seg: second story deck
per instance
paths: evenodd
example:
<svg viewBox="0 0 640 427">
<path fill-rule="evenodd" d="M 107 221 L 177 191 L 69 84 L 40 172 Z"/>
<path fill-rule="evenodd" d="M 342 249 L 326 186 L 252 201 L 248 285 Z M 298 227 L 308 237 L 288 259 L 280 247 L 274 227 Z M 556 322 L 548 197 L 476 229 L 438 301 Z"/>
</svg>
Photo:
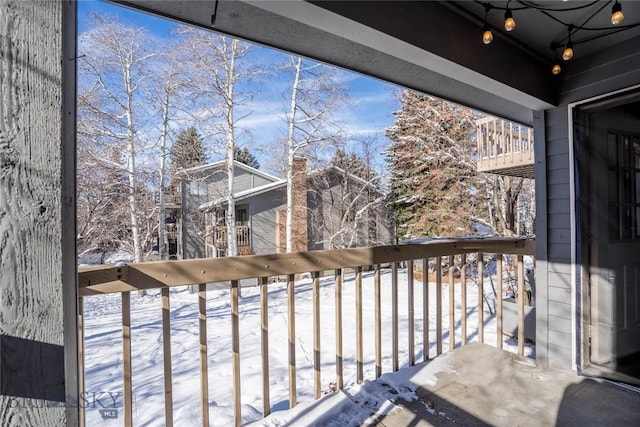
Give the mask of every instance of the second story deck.
<svg viewBox="0 0 640 427">
<path fill-rule="evenodd" d="M 493 117 L 486 117 L 476 121 L 478 152 L 478 171 L 533 179 L 535 159 L 534 154 L 534 141 L 532 129 L 518 124 Z"/>
</svg>

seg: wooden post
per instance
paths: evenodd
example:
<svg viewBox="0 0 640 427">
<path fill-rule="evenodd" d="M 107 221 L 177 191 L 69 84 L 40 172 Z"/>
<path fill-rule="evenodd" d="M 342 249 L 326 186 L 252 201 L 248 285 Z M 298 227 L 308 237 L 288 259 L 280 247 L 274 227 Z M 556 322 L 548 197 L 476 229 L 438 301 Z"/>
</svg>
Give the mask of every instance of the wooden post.
<svg viewBox="0 0 640 427">
<path fill-rule="evenodd" d="M 479 342 L 482 343 L 484 342 L 484 280 L 484 270 L 483 253 L 479 251 L 478 255 L 477 266 L 478 290 L 478 334 Z"/>
<path fill-rule="evenodd" d="M 239 317 L 239 281 L 233 280 L 230 287 L 231 307 L 232 345 L 232 359 L 233 381 L 234 422 L 235 426 L 240 427 L 242 419 L 241 409 L 240 354 Z"/>
<path fill-rule="evenodd" d="M 414 323 L 415 319 L 414 306 L 414 263 L 412 259 L 408 261 L 407 273 L 408 299 L 407 297 L 408 305 L 408 342 L 409 362 L 409 366 L 415 365 L 415 327 Z"/>
<path fill-rule="evenodd" d="M 165 426 L 170 427 L 173 425 L 173 411 L 172 388 L 172 370 L 171 347 L 170 305 L 169 288 L 166 287 L 161 289 L 162 313 L 163 354 L 164 376 L 164 383 L 165 419 Z"/>
<path fill-rule="evenodd" d="M 268 322 L 268 292 L 267 277 L 260 278 L 261 327 L 261 344 L 262 366 L 263 414 L 264 418 L 270 414 L 270 410 L 269 363 L 269 345 Z"/>
<path fill-rule="evenodd" d="M 455 259 L 453 255 L 449 255 L 449 276 L 448 274 L 449 281 L 449 345 L 449 351 L 453 350 L 455 347 L 455 298 L 454 293 L 455 289 L 454 282 L 455 278 L 454 273 L 454 266 Z"/>
<path fill-rule="evenodd" d="M 503 346 L 503 282 L 503 258 L 502 254 L 497 254 L 497 280 L 498 284 L 497 307 L 497 348 L 502 350 Z"/>
<path fill-rule="evenodd" d="M 321 320 L 320 305 L 320 272 L 312 272 L 313 280 L 313 328 L 314 350 L 314 398 L 318 400 L 321 396 L 321 331 L 320 324 Z"/>
<path fill-rule="evenodd" d="M 462 254 L 461 257 L 461 309 L 462 313 L 461 324 L 461 345 L 467 345 L 467 286 L 466 263 L 466 254 Z"/>
<path fill-rule="evenodd" d="M 518 317 L 518 354 L 520 357 L 524 357 L 525 322 L 524 321 L 524 296 L 526 292 L 524 281 L 524 271 L 523 256 L 518 254 L 517 259 L 517 272 L 518 288 L 517 295 Z"/>
<path fill-rule="evenodd" d="M 358 266 L 356 269 L 355 285 L 356 315 L 356 380 L 358 384 L 362 384 L 364 375 L 363 366 L 363 337 L 362 330 L 363 326 L 362 321 L 362 311 L 363 307 L 362 300 L 362 267 Z"/>
<path fill-rule="evenodd" d="M 423 308 L 423 361 L 428 361 L 430 354 L 429 328 L 430 326 L 429 317 L 429 272 L 428 257 L 423 260 Z"/>
<path fill-rule="evenodd" d="M 375 356 L 376 378 L 379 378 L 382 374 L 382 369 L 381 350 L 382 346 L 381 329 L 381 277 L 380 264 L 375 264 L 374 283 L 374 288 L 375 295 L 374 299 L 375 309 Z"/>
<path fill-rule="evenodd" d="M 288 350 L 289 372 L 289 390 L 290 408 L 296 407 L 297 403 L 296 376 L 296 360 L 295 337 L 295 275 L 289 274 L 287 282 L 288 310 L 287 321 L 288 319 Z"/>
<path fill-rule="evenodd" d="M 399 330 L 398 307 L 398 268 L 397 263 L 393 262 L 392 265 L 392 356 L 393 372 L 399 371 Z"/>
<path fill-rule="evenodd" d="M 78 425 L 80 421 L 78 317 L 78 298 L 76 277 L 75 186 L 75 80 L 76 4 L 70 1 L 41 2 L 37 1 L 0 0 L 0 161 L 2 172 L 0 176 L 0 273 L 2 333 L 0 340 L 0 367 L 2 386 L 0 398 L 0 426 L 32 425 L 43 426 Z M 21 396 L 35 404 L 16 405 L 15 396 Z"/>
<path fill-rule="evenodd" d="M 121 292 L 122 306 L 122 325 L 123 347 L 123 387 L 124 425 L 127 427 L 132 427 L 132 378 L 131 355 L 131 324 L 130 301 L 130 292 Z"/>
<path fill-rule="evenodd" d="M 79 396 L 84 396 L 85 388 L 85 365 L 84 361 L 85 357 L 84 352 L 84 308 L 83 297 L 79 297 L 78 300 L 78 388 Z M 85 405 L 79 405 L 79 427 L 85 427 L 86 423 L 86 416 Z"/>
<path fill-rule="evenodd" d="M 442 354 L 442 260 L 439 255 L 436 259 L 436 326 L 436 340 L 437 338 L 436 347 L 436 351 L 437 355 Z"/>
<path fill-rule="evenodd" d="M 343 388 L 343 350 L 342 319 L 342 293 L 343 273 L 342 269 L 335 269 L 335 312 L 336 356 L 336 386 L 339 391 Z"/>
<path fill-rule="evenodd" d="M 199 338 L 200 342 L 199 346 L 200 362 L 200 384 L 202 422 L 203 427 L 209 427 L 209 413 L 208 390 L 208 359 L 207 342 L 206 307 L 206 284 L 199 284 L 199 291 L 198 295 L 199 303 Z"/>
</svg>

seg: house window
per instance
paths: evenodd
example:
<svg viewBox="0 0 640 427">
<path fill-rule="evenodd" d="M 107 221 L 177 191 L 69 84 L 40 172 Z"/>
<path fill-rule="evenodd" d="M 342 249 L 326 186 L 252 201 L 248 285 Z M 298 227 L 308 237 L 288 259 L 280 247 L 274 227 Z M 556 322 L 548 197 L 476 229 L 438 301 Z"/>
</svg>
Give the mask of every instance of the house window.
<svg viewBox="0 0 640 427">
<path fill-rule="evenodd" d="M 632 135 L 609 132 L 608 137 L 608 155 L 609 231 L 611 240 L 640 239 L 640 138 Z"/>
<path fill-rule="evenodd" d="M 190 195 L 202 196 L 206 196 L 207 194 L 206 187 L 206 183 L 197 181 L 191 181 L 189 184 L 189 191 Z"/>
</svg>

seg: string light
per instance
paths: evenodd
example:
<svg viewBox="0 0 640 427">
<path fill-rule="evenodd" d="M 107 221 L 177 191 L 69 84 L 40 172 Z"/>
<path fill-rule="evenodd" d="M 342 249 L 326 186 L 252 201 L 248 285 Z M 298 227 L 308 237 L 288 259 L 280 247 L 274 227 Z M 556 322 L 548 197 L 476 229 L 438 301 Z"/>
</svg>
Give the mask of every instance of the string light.
<svg viewBox="0 0 640 427">
<path fill-rule="evenodd" d="M 611 24 L 614 25 L 618 25 L 623 21 L 624 17 L 621 4 L 616 0 L 612 8 Z"/>
<path fill-rule="evenodd" d="M 493 41 L 493 34 L 492 34 L 490 26 L 487 24 L 485 24 L 482 30 L 483 34 L 482 35 L 482 39 L 483 43 L 488 45 L 489 44 Z"/>
<path fill-rule="evenodd" d="M 516 23 L 513 17 L 512 11 L 507 7 L 507 9 L 505 13 L 505 19 L 504 26 L 505 30 L 509 32 L 514 30 Z"/>
<path fill-rule="evenodd" d="M 580 31 L 599 31 L 596 35 L 576 40 L 575 44 L 581 44 L 622 31 L 638 27 L 640 22 L 614 27 L 608 26 L 600 27 L 586 26 L 587 22 L 604 9 L 599 5 L 600 1 L 594 0 L 587 2 L 581 2 L 577 5 L 559 7 L 555 6 L 546 6 L 541 2 L 535 2 L 527 0 L 517 0 L 515 8 L 510 0 L 507 1 L 505 6 L 495 6 L 490 3 L 479 0 L 475 0 L 475 3 L 482 5 L 485 11 L 482 32 L 482 40 L 484 44 L 491 44 L 495 36 L 487 18 L 490 10 L 504 10 L 504 31 L 511 32 L 516 28 L 516 22 L 513 16 L 513 11 L 526 10 L 535 10 L 566 27 L 569 36 L 561 41 L 554 41 L 552 46 L 555 52 L 555 61 L 551 71 L 555 75 L 561 73 L 562 68 L 558 59 L 558 48 L 564 47 L 561 52 L 561 60 L 570 61 L 574 57 L 574 43 L 571 36 Z M 564 21 L 559 17 L 561 13 L 587 9 L 592 9 L 598 8 L 585 22 L 579 25 Z M 619 0 L 615 0 L 611 10 L 611 25 L 619 26 L 625 17 Z"/>
</svg>

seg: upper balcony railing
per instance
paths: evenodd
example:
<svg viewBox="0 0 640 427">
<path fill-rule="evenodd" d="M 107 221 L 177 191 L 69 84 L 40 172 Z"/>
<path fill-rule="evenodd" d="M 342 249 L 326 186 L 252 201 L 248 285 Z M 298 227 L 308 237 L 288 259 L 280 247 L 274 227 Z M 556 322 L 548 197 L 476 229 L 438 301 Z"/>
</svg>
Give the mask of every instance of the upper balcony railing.
<svg viewBox="0 0 640 427">
<path fill-rule="evenodd" d="M 478 157 L 478 171 L 518 177 L 534 178 L 534 168 L 535 162 L 533 129 L 494 117 L 486 117 L 476 121 Z"/>
<path fill-rule="evenodd" d="M 356 382 L 362 383 L 365 379 L 363 344 L 363 306 L 375 314 L 366 324 L 374 323 L 371 336 L 375 349 L 375 378 L 381 376 L 383 367 L 382 316 L 387 322 L 389 313 L 381 311 L 381 295 L 391 295 L 391 342 L 383 347 L 391 352 L 391 370 L 396 371 L 400 369 L 399 336 L 407 337 L 408 365 L 416 364 L 416 344 L 422 345 L 422 360 L 429 360 L 433 312 L 429 314 L 429 293 L 435 293 L 435 354 L 443 353 L 443 337 L 448 337 L 449 351 L 474 339 L 484 343 L 485 313 L 485 286 L 497 287 L 502 296 L 504 271 L 514 271 L 518 290 L 525 290 L 524 256 L 534 256 L 535 240 L 502 238 L 447 240 L 407 245 L 252 256 L 152 262 L 115 266 L 79 267 L 79 301 L 80 393 L 84 392 L 84 324 L 83 299 L 88 296 L 113 293 L 121 293 L 122 353 L 112 364 L 122 363 L 124 426 L 133 424 L 132 364 L 137 360 L 132 360 L 131 291 L 161 289 L 163 360 L 165 425 L 173 426 L 173 385 L 172 380 L 170 294 L 170 287 L 198 284 L 199 344 L 192 352 L 200 354 L 200 408 L 203 426 L 209 426 L 209 373 L 207 327 L 207 283 L 227 282 L 229 287 L 232 370 L 232 403 L 235 425 L 241 424 L 241 389 L 239 316 L 240 312 L 239 289 L 241 280 L 254 279 L 260 291 L 260 330 L 261 366 L 243 366 L 244 376 L 251 369 L 261 371 L 263 416 L 271 412 L 269 360 L 269 302 L 280 294 L 268 295 L 275 278 L 285 278 L 286 317 L 288 341 L 289 407 L 297 406 L 296 325 L 296 293 L 300 286 L 309 286 L 308 279 L 301 279 L 301 274 L 310 274 L 312 287 L 313 349 L 309 361 L 313 374 L 313 397 L 321 397 L 321 343 L 320 302 L 326 292 L 320 292 L 321 277 L 329 273 L 332 288 L 331 302 L 335 307 L 335 389 L 343 389 L 345 359 L 342 336 L 354 337 Z M 517 332 L 518 354 L 524 356 L 524 325 L 525 292 L 517 292 L 518 328 Z M 354 319 L 343 322 L 343 283 L 355 288 Z M 495 304 L 497 347 L 503 347 L 503 312 L 502 297 L 497 297 Z M 400 331 L 398 289 L 407 294 L 408 306 L 401 309 L 408 314 L 407 330 Z M 373 270 L 372 296 L 370 303 L 363 302 L 363 270 Z M 467 307 L 468 283 L 474 283 L 470 290 L 477 293 L 478 307 Z M 414 288 L 423 294 L 421 307 L 415 307 Z M 384 270 L 385 277 L 391 277 L 387 287 L 382 285 L 381 274 Z M 444 325 L 443 307 L 448 307 L 448 326 Z M 421 322 L 422 336 L 416 336 L 415 327 Z M 343 331 L 344 323 L 354 325 L 355 330 Z M 510 261 L 503 264 L 503 254 L 508 254 Z M 456 305 L 461 313 L 456 316 Z"/>
</svg>

